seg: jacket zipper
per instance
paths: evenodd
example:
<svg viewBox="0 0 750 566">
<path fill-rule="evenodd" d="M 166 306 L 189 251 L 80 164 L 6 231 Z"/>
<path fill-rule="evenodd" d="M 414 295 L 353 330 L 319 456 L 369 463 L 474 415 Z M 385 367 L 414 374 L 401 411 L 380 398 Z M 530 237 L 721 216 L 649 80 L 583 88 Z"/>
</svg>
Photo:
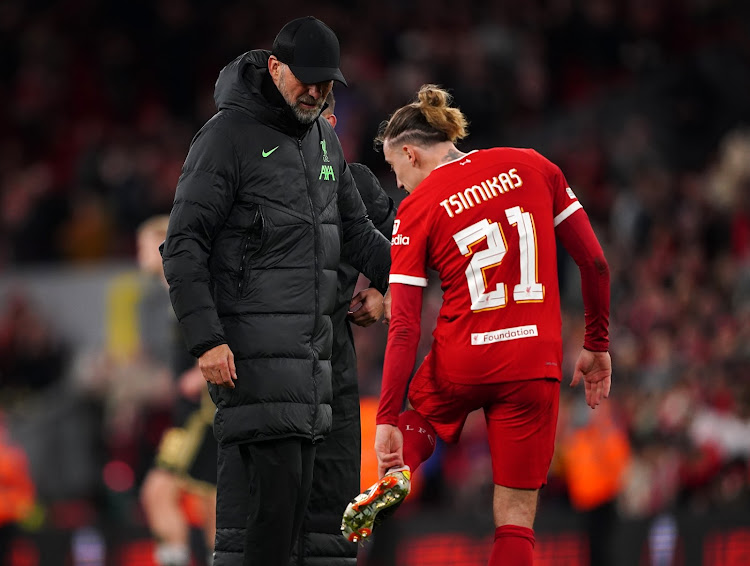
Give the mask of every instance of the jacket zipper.
<svg viewBox="0 0 750 566">
<path fill-rule="evenodd" d="M 238 298 L 242 298 L 242 292 L 245 284 L 246 276 L 246 271 L 250 271 L 246 267 L 246 263 L 247 253 L 250 243 L 252 232 L 255 228 L 255 225 L 261 216 L 260 208 L 257 207 L 251 224 L 246 232 L 241 259 L 239 271 L 239 279 L 237 289 Z M 262 243 L 262 223 L 261 226 L 261 232 L 260 237 Z"/>
<path fill-rule="evenodd" d="M 241 298 L 242 294 L 242 290 L 244 285 L 245 260 L 250 239 L 249 233 L 245 238 L 245 242 L 241 258 L 239 273 L 239 279 L 238 283 L 237 292 L 238 298 Z"/>
<path fill-rule="evenodd" d="M 315 307 L 312 331 L 310 341 L 310 349 L 313 354 L 313 359 L 315 359 L 314 350 L 314 340 L 317 323 L 319 316 L 319 287 L 320 283 L 319 279 L 318 258 L 318 237 L 317 230 L 318 220 L 316 215 L 313 201 L 310 192 L 311 188 L 307 174 L 307 170 L 302 145 L 302 139 L 298 137 L 298 148 L 300 153 L 306 185 L 308 201 L 310 208 L 313 221 L 314 263 L 315 271 Z M 314 445 L 315 442 L 315 435 L 314 433 L 318 410 L 318 395 L 314 371 L 314 367 L 312 378 L 314 398 L 315 403 L 312 417 L 311 436 L 311 440 Z"/>
</svg>

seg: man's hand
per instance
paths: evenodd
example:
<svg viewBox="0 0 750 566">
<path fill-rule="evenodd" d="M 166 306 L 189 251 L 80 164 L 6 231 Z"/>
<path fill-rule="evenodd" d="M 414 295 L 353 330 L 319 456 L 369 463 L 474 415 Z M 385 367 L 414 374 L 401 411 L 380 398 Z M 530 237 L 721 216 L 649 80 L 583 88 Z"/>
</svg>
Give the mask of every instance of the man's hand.
<svg viewBox="0 0 750 566">
<path fill-rule="evenodd" d="M 234 361 L 234 356 L 227 344 L 222 344 L 211 349 L 205 352 L 200 356 L 198 361 L 201 372 L 206 381 L 220 386 L 231 388 L 235 387 L 233 380 L 237 379 L 236 369 Z"/>
<path fill-rule="evenodd" d="M 352 299 L 349 306 L 349 311 L 347 315 L 350 321 L 359 326 L 366 327 L 379 320 L 383 313 L 384 308 L 383 303 L 383 297 L 380 292 L 373 288 L 367 288 L 356 294 Z"/>
<path fill-rule="evenodd" d="M 385 296 L 383 298 L 384 315 L 383 322 L 385 324 L 389 324 L 391 317 L 391 312 L 392 298 L 390 290 L 390 286 L 386 292 Z"/>
<path fill-rule="evenodd" d="M 378 461 L 378 469 L 379 477 L 384 476 L 387 471 L 391 468 L 404 465 L 403 456 L 403 435 L 397 426 L 385 424 L 376 426 L 376 434 L 374 447 Z"/>
<path fill-rule="evenodd" d="M 586 403 L 593 409 L 609 396 L 611 384 L 611 360 L 609 352 L 594 352 L 584 349 L 582 349 L 575 366 L 574 373 L 570 386 L 575 387 L 583 377 L 584 382 Z"/>
</svg>

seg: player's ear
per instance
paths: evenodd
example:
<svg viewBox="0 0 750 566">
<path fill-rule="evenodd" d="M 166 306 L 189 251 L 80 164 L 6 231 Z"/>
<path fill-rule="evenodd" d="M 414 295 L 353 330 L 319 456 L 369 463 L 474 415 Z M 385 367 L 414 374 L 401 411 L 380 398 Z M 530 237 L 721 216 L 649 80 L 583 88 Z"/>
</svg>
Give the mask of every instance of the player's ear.
<svg viewBox="0 0 750 566">
<path fill-rule="evenodd" d="M 406 145 L 405 144 L 403 148 L 411 165 L 416 167 L 417 163 L 417 155 L 413 146 Z"/>
</svg>

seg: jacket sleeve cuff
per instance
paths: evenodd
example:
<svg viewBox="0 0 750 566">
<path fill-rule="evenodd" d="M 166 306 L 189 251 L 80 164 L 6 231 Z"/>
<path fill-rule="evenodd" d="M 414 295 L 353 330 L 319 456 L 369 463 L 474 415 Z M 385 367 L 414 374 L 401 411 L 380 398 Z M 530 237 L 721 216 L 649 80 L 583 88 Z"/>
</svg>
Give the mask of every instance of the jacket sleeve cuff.
<svg viewBox="0 0 750 566">
<path fill-rule="evenodd" d="M 190 354 L 194 356 L 195 358 L 199 358 L 201 355 L 215 347 L 227 343 L 223 337 L 218 337 L 209 341 L 202 342 L 194 346 L 189 349 Z"/>
</svg>

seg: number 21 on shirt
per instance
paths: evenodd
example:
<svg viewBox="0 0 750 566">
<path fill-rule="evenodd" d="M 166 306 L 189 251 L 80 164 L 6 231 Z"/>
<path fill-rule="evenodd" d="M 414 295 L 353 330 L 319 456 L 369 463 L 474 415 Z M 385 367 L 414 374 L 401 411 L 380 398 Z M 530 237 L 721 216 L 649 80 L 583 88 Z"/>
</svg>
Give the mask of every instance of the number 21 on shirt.
<svg viewBox="0 0 750 566">
<path fill-rule="evenodd" d="M 507 302 L 505 282 L 497 283 L 495 290 L 487 291 L 483 270 L 500 265 L 507 252 L 507 245 L 499 224 L 484 219 L 454 234 L 453 238 L 462 254 L 466 256 L 474 254 L 465 272 L 471 299 L 471 308 L 474 312 L 506 306 Z M 522 211 L 519 206 L 504 210 L 509 223 L 517 228 L 519 236 L 520 268 L 520 282 L 514 286 L 513 300 L 517 302 L 538 302 L 544 300 L 544 286 L 537 281 L 536 244 L 532 213 Z M 475 252 L 470 248 L 486 237 L 487 249 Z"/>
</svg>

